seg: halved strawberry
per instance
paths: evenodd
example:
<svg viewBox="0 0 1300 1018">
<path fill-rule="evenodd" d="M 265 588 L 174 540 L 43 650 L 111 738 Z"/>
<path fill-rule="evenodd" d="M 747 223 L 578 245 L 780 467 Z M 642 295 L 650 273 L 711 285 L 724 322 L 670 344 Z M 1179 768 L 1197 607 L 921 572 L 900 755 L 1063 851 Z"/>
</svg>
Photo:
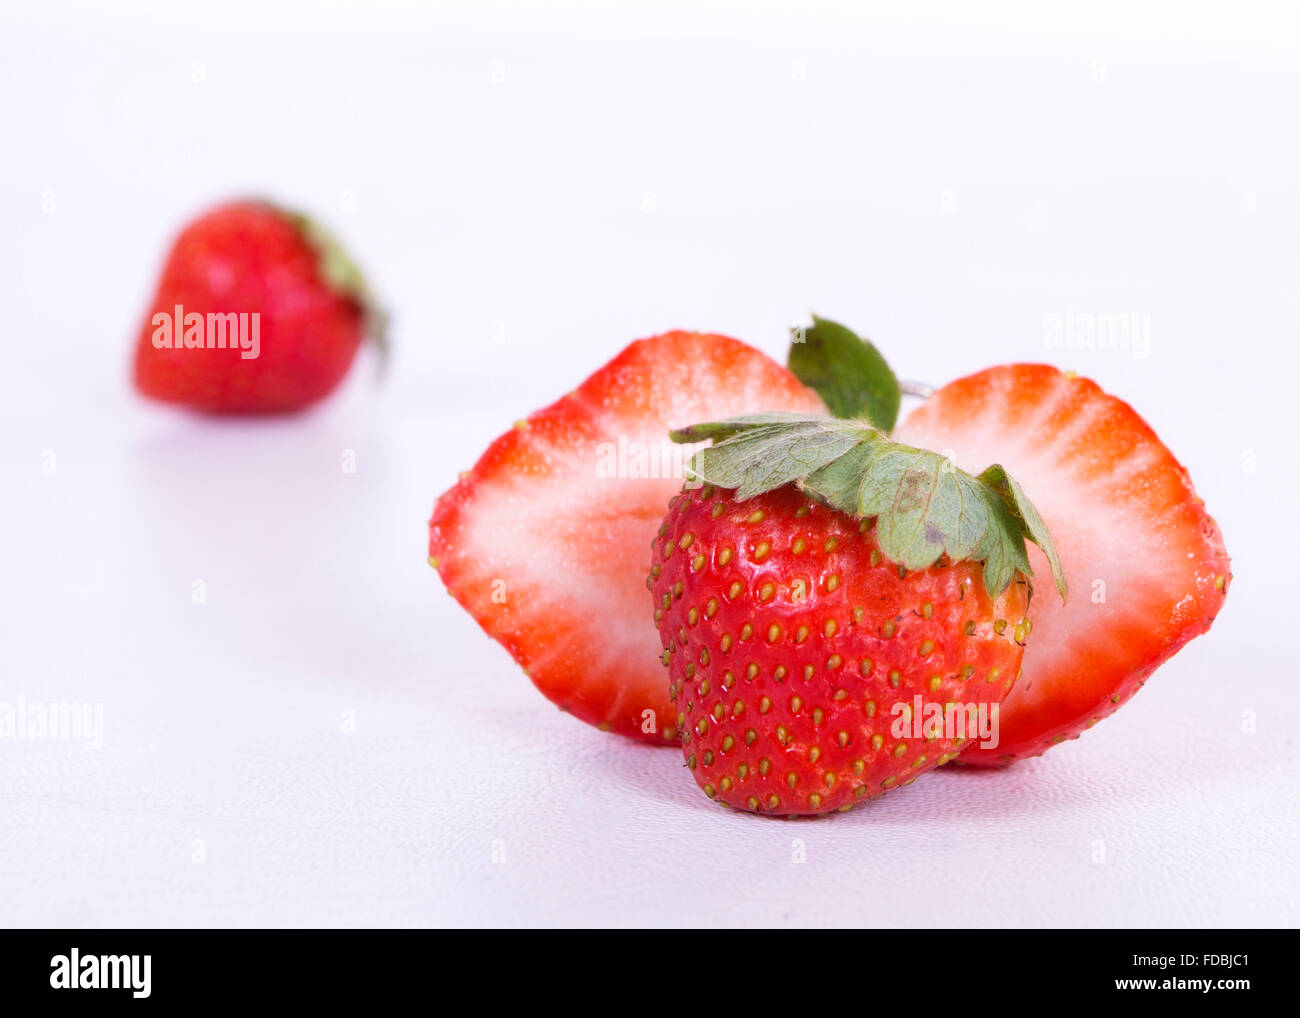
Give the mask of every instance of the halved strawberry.
<svg viewBox="0 0 1300 1018">
<path fill-rule="evenodd" d="M 1030 604 L 1033 637 L 1023 659 L 1023 674 L 1002 706 L 1001 743 L 996 749 L 967 748 L 958 762 L 991 765 L 1035 755 L 1091 726 L 1130 698 L 1152 672 L 1193 637 L 1207 631 L 1222 604 L 1230 580 L 1229 561 L 1217 525 L 1207 513 L 1185 470 L 1132 408 L 1089 381 L 1044 365 L 1018 364 L 988 369 L 943 387 L 894 431 L 898 441 L 946 452 L 963 468 L 999 462 L 1017 478 L 1053 535 L 1071 591 L 1066 604 L 1042 591 Z M 1045 568 L 1041 552 L 1031 546 L 1030 557 L 1036 576 Z"/>
<path fill-rule="evenodd" d="M 471 471 L 437 501 L 430 524 L 429 556 L 450 592 L 487 632 L 505 647 L 549 699 L 588 723 L 660 744 L 674 743 L 677 735 L 657 634 L 647 621 L 654 605 L 646 587 L 645 559 L 671 499 L 682 487 L 685 462 L 694 450 L 672 445 L 667 434 L 674 427 L 762 410 L 825 411 L 820 399 L 785 369 L 755 349 L 729 337 L 677 331 L 633 343 L 570 394 L 526 419 L 494 442 Z"/>
</svg>

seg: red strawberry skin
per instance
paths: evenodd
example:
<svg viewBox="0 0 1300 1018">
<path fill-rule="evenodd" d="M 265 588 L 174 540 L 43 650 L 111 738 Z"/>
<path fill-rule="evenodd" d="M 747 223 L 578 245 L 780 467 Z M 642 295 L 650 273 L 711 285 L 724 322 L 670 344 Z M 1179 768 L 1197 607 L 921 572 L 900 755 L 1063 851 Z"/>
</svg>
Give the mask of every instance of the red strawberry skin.
<svg viewBox="0 0 1300 1018">
<path fill-rule="evenodd" d="M 959 759 L 962 764 L 998 765 L 1039 753 L 1081 732 L 1117 709 L 1139 689 L 1151 672 L 1194 637 L 1207 631 L 1222 605 L 1231 579 L 1230 564 L 1219 529 L 1194 489 L 1186 471 L 1132 407 L 1101 390 L 1094 382 L 1042 365 L 1018 364 L 988 369 L 942 388 L 894 432 L 898 441 L 950 452 L 958 467 L 999 461 L 1016 477 L 1052 532 L 1071 589 L 1064 606 L 1043 583 L 1032 601 L 1033 640 L 1025 655 L 1023 679 L 1015 685 L 1003 708 L 1001 745 L 993 751 L 968 746 Z M 1042 554 L 1030 547 L 1035 576 L 1046 576 Z"/>
<path fill-rule="evenodd" d="M 146 396 L 212 413 L 276 413 L 301 409 L 327 396 L 344 377 L 366 332 L 366 312 L 360 301 L 330 285 L 321 274 L 321 252 L 308 240 L 295 218 L 267 203 L 246 201 L 222 205 L 193 220 L 180 234 L 167 257 L 155 295 L 140 332 L 134 363 L 134 384 Z M 155 314 L 171 315 L 179 304 L 185 313 L 260 314 L 260 349 L 256 358 L 243 358 L 239 349 L 159 348 L 154 344 Z"/>
<path fill-rule="evenodd" d="M 774 815 L 820 814 L 872 799 L 953 758 L 967 741 L 940 731 L 930 738 L 894 734 L 894 704 L 985 703 L 990 711 L 1014 685 L 1023 653 L 1028 584 L 1019 577 L 997 599 L 987 595 L 978 562 L 938 563 L 906 574 L 881 556 L 871 527 L 811 501 L 789 484 L 738 504 L 727 491 L 685 489 L 674 501 L 654 546 L 649 579 L 687 764 L 705 794 L 738 809 Z"/>
<path fill-rule="evenodd" d="M 677 743 L 657 637 L 647 621 L 653 608 L 645 584 L 645 557 L 668 504 L 683 483 L 681 467 L 692 449 L 670 445 L 668 430 L 701 420 L 771 409 L 825 412 L 820 399 L 777 363 L 751 347 L 725 336 L 678 331 L 634 342 L 572 392 L 496 439 L 470 471 L 436 501 L 429 527 L 429 556 L 449 591 L 486 632 L 504 646 L 548 699 L 587 723 L 659 745 Z"/>
</svg>

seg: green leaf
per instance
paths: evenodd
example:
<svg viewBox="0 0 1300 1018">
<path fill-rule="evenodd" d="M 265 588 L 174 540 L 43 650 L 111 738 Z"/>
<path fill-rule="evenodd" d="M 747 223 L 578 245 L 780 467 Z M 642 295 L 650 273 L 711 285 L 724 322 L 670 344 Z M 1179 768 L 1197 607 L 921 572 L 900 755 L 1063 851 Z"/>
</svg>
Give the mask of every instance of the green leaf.
<svg viewBox="0 0 1300 1018">
<path fill-rule="evenodd" d="M 700 450 L 692 459 L 691 470 L 694 478 L 722 487 L 736 489 L 735 498 L 742 501 L 805 477 L 848 452 L 870 429 L 858 422 L 839 421 L 822 417 L 796 418 L 778 424 L 760 423 L 731 435 L 712 447 Z"/>
<path fill-rule="evenodd" d="M 738 502 L 792 483 L 834 510 L 857 517 L 876 519 L 876 537 L 883 555 L 911 570 L 926 568 L 945 555 L 952 561 L 982 561 L 984 585 L 996 597 L 1019 575 L 1031 575 L 1025 541 L 1032 540 L 1044 549 L 1063 601 L 1067 592 L 1059 559 L 1043 521 L 1018 484 L 998 464 L 976 477 L 963 472 L 941 454 L 897 443 L 866 422 L 814 415 L 773 413 L 700 424 L 673 432 L 674 441 L 685 442 L 713 439 L 714 445 L 699 450 L 691 460 L 691 476 L 722 488 L 734 489 Z"/>
<path fill-rule="evenodd" d="M 824 466 L 804 479 L 800 486 L 805 492 L 834 509 L 850 515 L 859 515 L 859 505 L 863 483 L 875 454 L 875 446 L 882 436 L 875 432 L 872 437 L 851 449 L 838 459 Z"/>
<path fill-rule="evenodd" d="M 1028 576 L 1031 572 L 1025 548 L 1025 537 L 1016 520 L 998 494 L 985 488 L 985 502 L 989 518 L 989 524 L 972 556 L 984 563 L 983 577 L 986 589 L 995 595 L 1004 591 L 1018 572 Z"/>
<path fill-rule="evenodd" d="M 719 440 L 760 425 L 779 424 L 810 420 L 823 420 L 825 416 L 792 412 L 775 411 L 735 417 L 724 421 L 699 423 L 669 432 L 670 439 L 677 444 L 687 444 L 710 439 Z"/>
<path fill-rule="evenodd" d="M 840 324 L 814 316 L 812 326 L 795 334 L 788 356 L 788 368 L 805 384 L 818 393 L 834 415 L 840 418 L 862 417 L 887 434 L 897 421 L 901 398 L 898 381 L 881 354 L 871 343 Z"/>
<path fill-rule="evenodd" d="M 1064 601 L 1068 594 L 1068 586 L 1062 565 L 1049 531 L 1035 507 L 1014 478 L 1009 475 L 1001 465 L 995 464 L 986 469 L 980 476 L 980 480 L 996 490 L 1009 511 L 1017 520 L 1028 538 L 1040 547 L 1048 561 L 1059 594 Z"/>
</svg>

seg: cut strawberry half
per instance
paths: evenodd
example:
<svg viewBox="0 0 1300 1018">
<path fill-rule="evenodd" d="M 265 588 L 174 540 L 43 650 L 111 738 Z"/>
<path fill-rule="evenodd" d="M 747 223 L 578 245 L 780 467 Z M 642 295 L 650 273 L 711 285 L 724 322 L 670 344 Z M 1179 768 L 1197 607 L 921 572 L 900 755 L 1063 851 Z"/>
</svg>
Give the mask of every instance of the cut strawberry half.
<svg viewBox="0 0 1300 1018">
<path fill-rule="evenodd" d="M 1186 471 L 1134 410 L 1090 381 L 1047 366 L 1022 364 L 992 368 L 944 386 L 894 432 L 898 441 L 945 452 L 960 466 L 970 468 L 997 461 L 1013 474 L 1040 512 L 1056 543 L 1071 593 L 1064 605 L 1045 582 L 1030 605 L 1031 632 L 1020 678 L 1002 706 L 1000 744 L 996 749 L 967 748 L 960 763 L 994 765 L 1038 754 L 1106 717 L 1132 696 L 1154 670 L 1192 638 L 1208 630 L 1223 602 L 1230 579 L 1229 562 L 1218 527 L 1195 492 Z M 1041 551 L 1030 548 L 1035 577 L 1050 575 Z"/>
<path fill-rule="evenodd" d="M 819 397 L 766 355 L 736 340 L 719 335 L 673 332 L 633 343 L 571 393 L 496 439 L 471 471 L 437 501 L 430 523 L 429 556 L 450 592 L 486 632 L 506 648 L 544 694 L 563 709 L 600 728 L 662 744 L 674 743 L 677 735 L 657 633 L 648 622 L 653 608 L 645 577 L 646 559 L 670 500 L 682 487 L 685 463 L 695 448 L 672 445 L 668 431 L 695 422 L 766 410 L 825 411 Z"/>
</svg>

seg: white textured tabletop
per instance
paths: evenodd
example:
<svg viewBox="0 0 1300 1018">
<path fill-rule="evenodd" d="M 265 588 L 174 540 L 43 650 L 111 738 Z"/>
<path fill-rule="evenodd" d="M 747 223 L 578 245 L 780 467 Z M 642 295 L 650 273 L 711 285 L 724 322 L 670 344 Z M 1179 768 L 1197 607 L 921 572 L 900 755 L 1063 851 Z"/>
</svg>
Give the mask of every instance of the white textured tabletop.
<svg viewBox="0 0 1300 1018">
<path fill-rule="evenodd" d="M 720 9 L 661 3 L 604 14 L 459 5 L 319 15 L 304 35 L 300 12 L 236 2 L 181 17 L 171 5 L 139 4 L 140 18 L 110 21 L 94 6 L 8 5 L 0 18 L 0 82 L 22 101 L 1 104 L 0 330 L 0 706 L 91 704 L 86 738 L 0 737 L 0 923 L 7 925 L 411 925 L 444 924 L 1291 925 L 1300 920 L 1293 530 L 1300 491 L 1292 388 L 1300 317 L 1300 197 L 1292 116 L 1300 72 L 1294 23 L 1203 7 L 1171 26 L 1141 5 L 1050 24 L 1037 5 L 965 25 L 957 7 L 903 16 L 813 5 L 737 23 Z M 1225 532 L 1236 582 L 1212 634 L 1189 645 L 1117 716 L 1041 758 L 997 773 L 940 770 L 868 807 L 820 821 L 778 822 L 724 812 L 700 795 L 675 752 L 630 745 L 559 714 L 447 596 L 424 558 L 431 501 L 513 420 L 560 395 L 632 339 L 676 326 L 728 332 L 781 356 L 785 329 L 813 309 L 848 321 L 874 338 L 903 375 L 939 383 L 991 363 L 1040 359 L 1075 368 L 1136 405 L 1183 461 Z M 394 312 L 394 355 L 383 380 L 366 357 L 332 401 L 294 420 L 213 421 L 141 403 L 128 388 L 128 351 L 166 244 L 179 224 L 214 198 L 259 191 L 314 209 L 350 242 Z M 1055 349 L 1045 322 L 1071 313 L 1149 315 L 1149 349 Z"/>
</svg>

